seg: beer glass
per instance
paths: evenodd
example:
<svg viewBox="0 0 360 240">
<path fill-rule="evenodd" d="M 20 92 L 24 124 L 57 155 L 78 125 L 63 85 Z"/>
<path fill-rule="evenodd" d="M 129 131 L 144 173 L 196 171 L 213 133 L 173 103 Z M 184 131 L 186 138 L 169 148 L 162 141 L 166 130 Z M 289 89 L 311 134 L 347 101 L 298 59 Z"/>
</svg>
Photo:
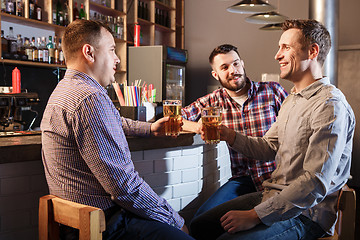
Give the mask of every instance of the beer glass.
<svg viewBox="0 0 360 240">
<path fill-rule="evenodd" d="M 182 119 L 181 114 L 181 100 L 163 100 L 163 111 L 164 117 L 169 116 L 169 120 L 165 123 L 165 135 L 168 136 L 178 136 L 180 132 L 181 128 Z"/>
<path fill-rule="evenodd" d="M 201 111 L 201 116 L 204 134 L 204 141 L 209 144 L 216 144 L 220 142 L 220 135 L 219 126 L 221 122 L 221 108 L 219 107 L 206 107 L 208 108 L 203 108 Z"/>
</svg>

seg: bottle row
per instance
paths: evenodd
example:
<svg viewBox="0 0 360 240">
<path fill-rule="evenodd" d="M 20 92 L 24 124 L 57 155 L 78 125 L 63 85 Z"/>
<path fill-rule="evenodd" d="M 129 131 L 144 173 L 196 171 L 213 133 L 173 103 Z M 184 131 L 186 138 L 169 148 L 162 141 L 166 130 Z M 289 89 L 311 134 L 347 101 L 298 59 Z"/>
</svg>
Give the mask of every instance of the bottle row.
<svg viewBox="0 0 360 240">
<path fill-rule="evenodd" d="M 1 0 L 1 12 L 6 12 L 6 13 L 18 16 L 24 16 L 24 4 L 23 0 Z M 29 18 L 41 21 L 42 19 L 42 7 L 38 4 L 37 0 L 30 0 L 29 3 Z"/>
<path fill-rule="evenodd" d="M 155 23 L 170 28 L 170 23 L 169 12 L 166 10 L 158 9 L 160 8 L 155 8 Z M 142 19 L 150 21 L 150 19 L 148 5 L 146 2 L 138 1 L 138 17 Z"/>
<path fill-rule="evenodd" d="M 105 24 L 107 24 L 112 31 L 114 37 L 123 40 L 125 40 L 124 35 L 124 19 L 120 16 L 115 17 L 111 16 L 104 15 L 94 11 L 95 12 L 90 12 L 90 19 L 103 22 Z"/>
<path fill-rule="evenodd" d="M 66 0 L 65 1 L 57 0 L 55 6 L 55 8 L 53 8 L 53 23 L 59 25 L 63 26 L 67 26 L 70 22 L 69 14 L 68 14 L 71 9 L 69 8 L 68 1 Z M 86 19 L 86 13 L 84 9 L 84 5 L 82 2 L 80 5 L 80 9 L 79 11 L 77 3 L 78 2 L 74 1 L 74 5 L 72 9 L 73 17 L 73 21 L 77 19 Z"/>
<path fill-rule="evenodd" d="M 13 27 L 9 27 L 9 34 L 5 39 L 3 30 L 1 30 L 1 36 L 2 58 L 7 59 L 22 60 L 27 61 L 40 62 L 52 64 L 65 64 L 64 56 L 61 45 L 61 39 L 57 39 L 56 34 L 54 37 L 54 42 L 51 35 L 46 42 L 46 37 L 38 37 L 36 42 L 34 37 L 30 38 L 24 37 L 23 39 L 19 33 L 16 38 L 14 34 Z"/>
</svg>

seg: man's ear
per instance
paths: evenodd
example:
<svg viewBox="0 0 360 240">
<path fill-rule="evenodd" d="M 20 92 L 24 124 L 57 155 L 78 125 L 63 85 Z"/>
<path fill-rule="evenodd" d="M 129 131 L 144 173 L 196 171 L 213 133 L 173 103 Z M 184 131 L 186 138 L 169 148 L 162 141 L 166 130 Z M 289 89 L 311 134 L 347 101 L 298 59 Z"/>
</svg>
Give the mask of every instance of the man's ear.
<svg viewBox="0 0 360 240">
<path fill-rule="evenodd" d="M 89 44 L 84 44 L 82 48 L 82 53 L 85 58 L 86 59 L 91 62 L 94 62 L 95 61 L 94 54 L 94 47 Z"/>
<path fill-rule="evenodd" d="M 316 59 L 319 53 L 319 45 L 316 43 L 314 43 L 310 46 L 309 51 L 309 59 L 314 60 L 312 59 Z"/>
<path fill-rule="evenodd" d="M 213 77 L 217 80 L 219 80 L 217 72 L 213 71 L 211 73 Z"/>
</svg>

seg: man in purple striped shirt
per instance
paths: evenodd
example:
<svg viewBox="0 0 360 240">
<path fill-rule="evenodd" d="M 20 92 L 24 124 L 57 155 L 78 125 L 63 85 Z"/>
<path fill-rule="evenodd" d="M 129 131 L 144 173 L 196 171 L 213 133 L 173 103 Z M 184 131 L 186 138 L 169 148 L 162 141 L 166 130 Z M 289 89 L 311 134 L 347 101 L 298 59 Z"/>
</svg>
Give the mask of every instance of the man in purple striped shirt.
<svg viewBox="0 0 360 240">
<path fill-rule="evenodd" d="M 50 193 L 65 199 L 103 209 L 105 212 L 107 224 L 106 230 L 103 234 L 103 239 L 192 239 L 187 233 L 183 218 L 162 198 L 158 196 L 142 178 L 135 171 L 125 134 L 143 136 L 156 135 L 162 135 L 164 131 L 163 124 L 169 119 L 163 118 L 152 124 L 148 123 L 129 120 L 121 117 L 108 96 L 105 87 L 115 80 L 114 75 L 120 61 L 115 52 L 115 42 L 110 30 L 107 26 L 99 22 L 88 20 L 76 20 L 66 28 L 63 38 L 63 46 L 67 67 L 64 79 L 60 81 L 50 97 L 41 123 L 42 137 L 42 157 Z M 71 229 L 69 235 L 73 235 Z"/>
<path fill-rule="evenodd" d="M 212 74 L 214 78 L 218 80 L 223 87 L 205 96 L 201 97 L 188 106 L 182 109 L 182 115 L 184 119 L 184 130 L 191 130 L 196 131 L 199 125 L 195 121 L 199 121 L 201 108 L 212 106 L 217 106 L 222 108 L 222 124 L 234 130 L 249 136 L 262 137 L 275 121 L 282 102 L 287 97 L 287 93 L 280 84 L 273 82 L 254 82 L 249 79 L 246 74 L 243 60 L 241 59 L 236 47 L 229 44 L 224 44 L 215 48 L 209 56 L 209 61 L 212 68 Z M 195 217 L 220 204 L 244 194 L 263 190 L 262 182 L 270 177 L 272 172 L 275 168 L 275 160 L 263 161 L 248 157 L 229 147 L 232 174 L 232 178 L 214 193 L 199 209 L 195 215 Z"/>
</svg>

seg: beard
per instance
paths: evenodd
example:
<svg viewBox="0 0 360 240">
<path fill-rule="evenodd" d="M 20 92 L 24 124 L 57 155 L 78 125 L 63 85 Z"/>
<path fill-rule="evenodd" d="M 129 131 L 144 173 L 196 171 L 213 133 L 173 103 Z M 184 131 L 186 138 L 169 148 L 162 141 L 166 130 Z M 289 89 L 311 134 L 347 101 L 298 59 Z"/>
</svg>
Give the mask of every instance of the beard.
<svg viewBox="0 0 360 240">
<path fill-rule="evenodd" d="M 246 74 L 237 74 L 233 76 L 232 77 L 225 80 L 221 79 L 219 75 L 219 81 L 222 86 L 223 87 L 231 91 L 238 92 L 242 90 L 246 85 L 247 79 Z M 235 78 L 233 77 L 239 77 L 238 81 L 234 84 L 233 85 L 229 82 Z"/>
</svg>

